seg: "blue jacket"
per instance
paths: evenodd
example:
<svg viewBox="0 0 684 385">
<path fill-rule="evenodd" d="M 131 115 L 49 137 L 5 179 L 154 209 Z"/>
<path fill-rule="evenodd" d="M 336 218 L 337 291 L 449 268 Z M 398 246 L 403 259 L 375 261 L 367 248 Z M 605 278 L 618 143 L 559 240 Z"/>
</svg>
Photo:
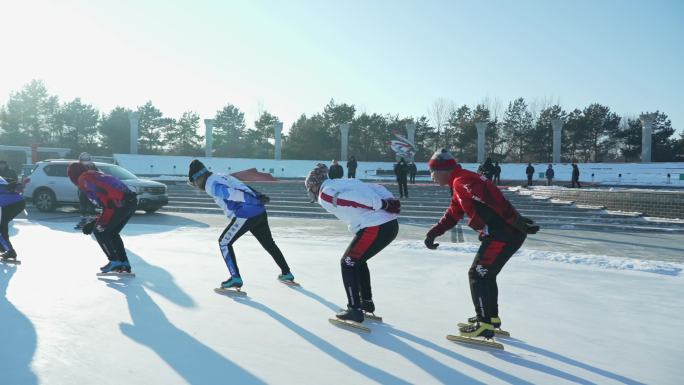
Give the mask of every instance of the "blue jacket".
<svg viewBox="0 0 684 385">
<path fill-rule="evenodd" d="M 267 210 L 254 191 L 237 179 L 229 175 L 213 174 L 206 180 L 205 190 L 224 211 L 226 215 L 229 219 L 238 218 L 251 218 L 263 213 Z"/>
<path fill-rule="evenodd" d="M 4 178 L 0 177 L 0 207 L 4 207 L 15 203 L 24 199 L 19 193 L 10 190 L 9 185 Z"/>
</svg>

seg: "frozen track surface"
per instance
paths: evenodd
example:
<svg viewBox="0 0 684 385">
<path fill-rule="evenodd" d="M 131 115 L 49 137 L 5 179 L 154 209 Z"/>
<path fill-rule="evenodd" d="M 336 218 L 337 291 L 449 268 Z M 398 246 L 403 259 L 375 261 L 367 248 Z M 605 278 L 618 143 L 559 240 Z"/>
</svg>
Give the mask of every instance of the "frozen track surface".
<svg viewBox="0 0 684 385">
<path fill-rule="evenodd" d="M 71 230 L 72 222 L 17 220 L 13 228 L 13 239 L 24 264 L 17 267 L 0 265 L 0 311 L 3 328 L 0 363 L 3 384 L 211 384 L 226 383 L 321 384 L 325 383 L 446 384 L 468 383 L 559 384 L 677 384 L 681 382 L 684 338 L 680 330 L 684 286 L 681 270 L 672 274 L 613 266 L 579 263 L 583 255 L 570 262 L 539 249 L 524 248 L 505 268 L 499 278 L 501 318 L 515 339 L 502 340 L 507 350 L 495 352 L 453 344 L 444 335 L 456 332 L 456 323 L 473 314 L 466 273 L 472 258 L 474 244 L 449 244 L 434 253 L 421 247 L 420 241 L 400 240 L 370 261 L 376 306 L 388 324 L 370 324 L 372 334 L 361 335 L 334 327 L 326 319 L 345 303 L 338 261 L 352 235 L 316 231 L 323 226 L 293 226 L 275 237 L 303 288 L 291 288 L 276 282 L 277 266 L 249 234 L 235 244 L 248 298 L 237 300 L 214 294 L 213 290 L 228 274 L 215 243 L 221 230 L 198 221 L 185 220 L 182 227 L 133 223 L 125 229 L 124 238 L 137 277 L 131 280 L 97 279 L 95 272 L 105 261 L 95 241 Z"/>
</svg>

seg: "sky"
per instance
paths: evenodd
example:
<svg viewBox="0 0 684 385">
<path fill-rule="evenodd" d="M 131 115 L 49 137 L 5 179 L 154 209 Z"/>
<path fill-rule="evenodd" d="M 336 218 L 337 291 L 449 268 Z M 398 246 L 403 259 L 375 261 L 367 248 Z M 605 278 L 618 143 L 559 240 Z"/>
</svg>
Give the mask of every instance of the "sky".
<svg viewBox="0 0 684 385">
<path fill-rule="evenodd" d="M 117 106 L 134 108 L 150 100 L 167 116 L 178 117 L 186 110 L 197 111 L 202 118 L 210 118 L 229 102 L 243 110 L 249 127 L 264 109 L 282 119 L 285 130 L 302 114 L 319 113 L 330 99 L 355 105 L 360 112 L 413 116 L 426 115 L 432 102 L 442 97 L 458 105 L 486 102 L 502 111 L 512 99 L 523 97 L 536 107 L 553 101 L 572 111 L 598 101 L 622 116 L 637 117 L 641 112 L 659 110 L 666 112 L 680 133 L 684 125 L 684 1 L 577 0 L 573 1 L 516 0 L 504 1 L 381 1 L 151 0 L 0 0 L 0 105 L 32 79 L 43 79 L 50 93 L 67 102 L 77 97 L 105 112 Z"/>
</svg>

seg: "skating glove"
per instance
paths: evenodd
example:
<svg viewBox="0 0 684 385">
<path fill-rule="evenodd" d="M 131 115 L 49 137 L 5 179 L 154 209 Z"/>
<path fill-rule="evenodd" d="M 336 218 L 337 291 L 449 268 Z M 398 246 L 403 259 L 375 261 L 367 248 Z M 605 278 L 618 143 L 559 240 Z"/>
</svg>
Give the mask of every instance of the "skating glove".
<svg viewBox="0 0 684 385">
<path fill-rule="evenodd" d="M 439 244 L 434 242 L 435 238 L 428 235 L 425 239 L 424 242 L 427 248 L 433 250 L 437 248 L 438 248 Z"/>
<path fill-rule="evenodd" d="M 266 195 L 262 194 L 259 194 L 257 197 L 262 204 L 266 204 L 270 202 L 270 197 Z"/>
<path fill-rule="evenodd" d="M 522 216 L 519 216 L 516 220 L 513 226 L 520 231 L 526 234 L 536 234 L 540 230 L 540 226 L 536 224 L 533 220 Z"/>
<path fill-rule="evenodd" d="M 401 204 L 399 200 L 395 199 L 391 198 L 393 199 L 383 199 L 382 201 L 382 205 L 381 209 L 391 213 L 398 214 L 400 213 Z"/>
<path fill-rule="evenodd" d="M 82 230 L 83 234 L 88 235 L 90 235 L 93 231 L 95 227 L 96 223 L 96 220 L 91 220 L 91 221 L 85 224 L 82 228 Z"/>
</svg>

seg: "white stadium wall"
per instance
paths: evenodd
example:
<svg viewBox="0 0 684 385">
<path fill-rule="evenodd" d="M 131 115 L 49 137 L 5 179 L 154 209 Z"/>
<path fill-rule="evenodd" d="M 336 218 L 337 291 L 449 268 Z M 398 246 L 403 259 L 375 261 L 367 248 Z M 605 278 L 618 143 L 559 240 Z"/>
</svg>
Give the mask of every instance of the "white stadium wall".
<svg viewBox="0 0 684 385">
<path fill-rule="evenodd" d="M 231 173 L 255 167 L 258 171 L 271 173 L 275 178 L 303 178 L 318 162 L 330 165 L 330 160 L 287 160 L 202 157 L 147 155 L 115 154 L 114 157 L 119 164 L 138 175 L 159 175 L 180 176 L 187 175 L 188 164 L 194 159 L 199 159 L 215 172 Z M 684 186 L 684 180 L 680 180 L 680 175 L 684 175 L 684 163 L 579 163 L 581 181 L 609 184 L 640 185 Z M 392 179 L 392 176 L 376 176 L 377 170 L 392 170 L 393 162 L 370 162 L 358 161 L 357 177 L 373 179 Z M 508 163 L 502 165 L 502 180 L 526 180 L 525 169 L 528 164 L 518 164 Z M 570 181 L 572 168 L 569 163 L 554 164 L 555 180 Z M 535 170 L 534 181 L 545 181 L 541 174 L 546 170 L 548 163 L 534 163 Z M 478 165 L 473 163 L 462 164 L 465 169 L 475 171 Z M 427 162 L 416 162 L 418 170 L 427 170 Z M 427 181 L 430 177 L 419 177 L 418 180 Z M 346 162 L 340 162 L 345 168 L 346 177 Z M 667 176 L 668 172 L 670 176 L 669 182 Z"/>
</svg>

